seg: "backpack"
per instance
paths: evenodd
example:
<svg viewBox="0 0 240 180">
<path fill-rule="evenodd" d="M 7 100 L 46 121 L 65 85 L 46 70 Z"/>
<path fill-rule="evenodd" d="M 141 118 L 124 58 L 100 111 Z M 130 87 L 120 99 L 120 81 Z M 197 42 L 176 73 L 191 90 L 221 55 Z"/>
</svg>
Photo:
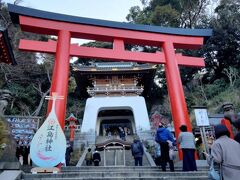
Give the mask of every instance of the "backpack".
<svg viewBox="0 0 240 180">
<path fill-rule="evenodd" d="M 133 154 L 137 154 L 141 152 L 141 149 L 139 143 L 133 143 L 132 148 L 132 152 Z"/>
</svg>

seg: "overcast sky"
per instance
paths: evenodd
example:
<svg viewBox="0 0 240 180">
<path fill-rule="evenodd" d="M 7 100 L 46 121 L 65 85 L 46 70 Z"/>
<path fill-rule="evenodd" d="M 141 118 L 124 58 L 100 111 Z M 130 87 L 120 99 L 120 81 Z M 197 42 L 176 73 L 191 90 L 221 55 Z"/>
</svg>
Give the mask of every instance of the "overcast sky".
<svg viewBox="0 0 240 180">
<path fill-rule="evenodd" d="M 100 19 L 118 21 L 122 22 L 125 21 L 126 23 L 126 17 L 129 12 L 129 10 L 132 6 L 136 6 L 137 5 L 141 7 L 141 3 L 140 0 L 22 0 L 22 1 L 19 5 L 47 11 L 77 16 L 93 18 Z M 13 4 L 14 0 L 1 0 L 4 2 Z"/>
</svg>

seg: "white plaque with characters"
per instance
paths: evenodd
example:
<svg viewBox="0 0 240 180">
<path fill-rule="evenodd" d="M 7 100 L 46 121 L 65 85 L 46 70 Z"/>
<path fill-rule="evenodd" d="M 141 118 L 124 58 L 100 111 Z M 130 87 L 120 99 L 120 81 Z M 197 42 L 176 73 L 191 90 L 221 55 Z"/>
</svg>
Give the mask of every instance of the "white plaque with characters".
<svg viewBox="0 0 240 180">
<path fill-rule="evenodd" d="M 196 120 L 197 126 L 208 126 L 210 125 L 209 122 L 207 111 L 207 109 L 202 109 L 198 108 L 200 109 L 194 109 Z"/>
</svg>

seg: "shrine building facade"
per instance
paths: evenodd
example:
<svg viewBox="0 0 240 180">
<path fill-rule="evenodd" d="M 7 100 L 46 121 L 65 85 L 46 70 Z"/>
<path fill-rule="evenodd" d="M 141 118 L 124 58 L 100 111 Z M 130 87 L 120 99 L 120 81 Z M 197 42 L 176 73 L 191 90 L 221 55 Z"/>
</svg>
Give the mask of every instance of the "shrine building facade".
<svg viewBox="0 0 240 180">
<path fill-rule="evenodd" d="M 77 90 L 81 95 L 90 96 L 87 100 L 81 129 L 81 133 L 89 142 L 95 141 L 96 137 L 101 136 L 106 136 L 109 132 L 113 135 L 118 133 L 119 127 L 128 128 L 128 135 L 132 135 L 137 134 L 143 138 L 146 138 L 150 136 L 150 125 L 145 100 L 143 96 L 149 94 L 157 66 L 150 64 L 140 64 L 132 62 L 99 62 L 88 65 L 73 65 L 72 71 L 77 83 Z"/>
</svg>

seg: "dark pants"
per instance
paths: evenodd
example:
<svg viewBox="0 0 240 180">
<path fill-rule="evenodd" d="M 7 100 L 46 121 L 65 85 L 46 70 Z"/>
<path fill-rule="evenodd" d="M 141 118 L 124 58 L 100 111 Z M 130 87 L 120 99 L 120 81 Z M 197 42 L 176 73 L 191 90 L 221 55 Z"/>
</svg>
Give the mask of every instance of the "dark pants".
<svg viewBox="0 0 240 180">
<path fill-rule="evenodd" d="M 137 165 L 142 166 L 142 157 L 137 157 L 133 158 L 135 159 L 135 166 L 139 166 Z"/>
<path fill-rule="evenodd" d="M 94 160 L 94 166 L 99 166 L 99 161 L 98 160 Z"/>
<path fill-rule="evenodd" d="M 66 166 L 69 166 L 70 164 L 70 156 L 66 156 L 65 159 Z"/>
<path fill-rule="evenodd" d="M 195 158 L 195 149 L 182 149 L 183 155 L 183 171 L 197 171 L 196 163 Z"/>
<path fill-rule="evenodd" d="M 169 146 L 167 142 L 161 142 L 160 145 L 161 149 L 161 153 L 160 164 L 162 168 L 162 171 L 166 171 L 166 167 L 167 163 L 169 163 L 170 169 L 170 171 L 174 171 L 174 164 L 172 160 L 170 160 L 169 155 Z"/>
<path fill-rule="evenodd" d="M 172 171 L 173 173 L 174 169 L 174 165 L 173 160 L 169 160 L 169 161 L 165 162 L 161 162 L 160 164 L 162 169 L 162 171 L 166 171 L 166 167 L 167 163 L 168 162 L 170 167 L 170 171 Z"/>
<path fill-rule="evenodd" d="M 86 165 L 89 166 L 93 163 L 92 162 L 91 160 L 86 160 Z"/>
<path fill-rule="evenodd" d="M 24 155 L 23 158 L 23 165 L 28 165 L 28 155 Z"/>
</svg>

